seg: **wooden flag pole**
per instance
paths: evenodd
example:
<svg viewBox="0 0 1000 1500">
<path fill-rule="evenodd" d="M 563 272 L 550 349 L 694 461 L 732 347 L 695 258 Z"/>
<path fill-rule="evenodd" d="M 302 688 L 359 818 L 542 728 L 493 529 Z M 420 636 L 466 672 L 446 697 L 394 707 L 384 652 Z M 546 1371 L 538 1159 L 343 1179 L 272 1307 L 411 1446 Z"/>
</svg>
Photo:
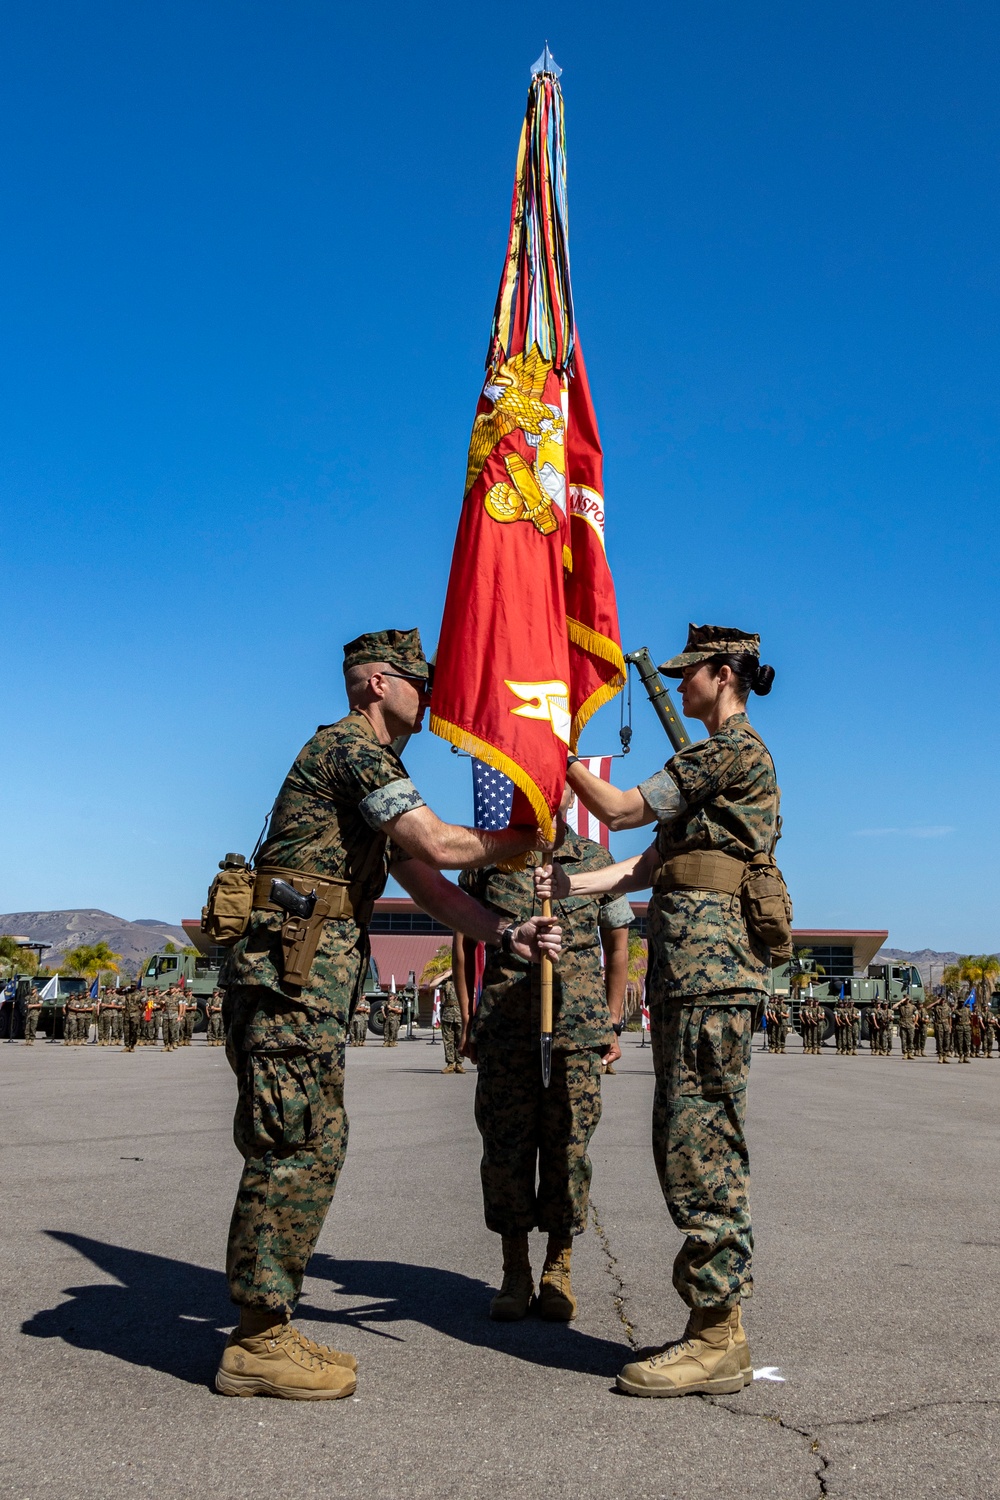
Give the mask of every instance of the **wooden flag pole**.
<svg viewBox="0 0 1000 1500">
<path fill-rule="evenodd" d="M 552 988 L 553 984 L 553 968 L 551 959 L 543 956 L 540 961 L 540 986 L 541 1014 L 540 1037 L 543 1086 L 549 1088 L 551 1072 L 553 1017 Z M 547 898 L 542 901 L 542 916 L 549 919 L 552 915 L 551 900 Z"/>
</svg>

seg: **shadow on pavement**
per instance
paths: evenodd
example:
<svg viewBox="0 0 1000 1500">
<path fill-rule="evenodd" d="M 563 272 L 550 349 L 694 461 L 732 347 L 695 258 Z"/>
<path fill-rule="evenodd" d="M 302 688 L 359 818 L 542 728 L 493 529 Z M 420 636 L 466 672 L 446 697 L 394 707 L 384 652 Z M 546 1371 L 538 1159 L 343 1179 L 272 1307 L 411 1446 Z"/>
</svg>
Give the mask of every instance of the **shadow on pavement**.
<svg viewBox="0 0 1000 1500">
<path fill-rule="evenodd" d="M 66 1287 L 67 1300 L 24 1321 L 21 1332 L 32 1337 L 61 1339 L 75 1347 L 89 1349 L 199 1385 L 211 1383 L 221 1350 L 221 1338 L 236 1321 L 223 1273 L 154 1254 L 105 1243 L 70 1231 L 46 1231 L 50 1238 L 73 1249 L 119 1283 Z M 486 1315 L 492 1289 L 482 1281 L 449 1270 L 389 1261 L 345 1260 L 318 1253 L 310 1261 L 309 1276 L 334 1285 L 342 1296 L 367 1299 L 364 1306 L 330 1310 L 302 1303 L 298 1316 L 403 1341 L 389 1326 L 400 1321 L 421 1324 L 462 1342 L 491 1349 L 549 1368 L 611 1376 L 632 1356 L 627 1345 L 589 1335 L 570 1326 L 530 1319 L 518 1324 L 493 1324 Z"/>
<path fill-rule="evenodd" d="M 222 1347 L 221 1333 L 228 1334 L 235 1321 L 224 1274 L 176 1260 L 99 1241 L 75 1233 L 46 1230 L 50 1238 L 73 1249 L 121 1283 L 66 1287 L 69 1300 L 39 1312 L 21 1325 L 23 1334 L 41 1338 L 60 1338 L 75 1347 L 96 1350 L 136 1365 L 156 1369 L 182 1380 L 203 1386 L 213 1378 Z"/>
<path fill-rule="evenodd" d="M 310 1261 L 308 1277 L 329 1281 L 344 1296 L 369 1299 L 364 1306 L 332 1310 L 301 1304 L 298 1315 L 315 1321 L 362 1329 L 395 1339 L 401 1338 L 387 1326 L 399 1322 L 419 1323 L 464 1343 L 492 1349 L 545 1367 L 612 1377 L 633 1356 L 629 1344 L 596 1337 L 565 1324 L 548 1323 L 532 1317 L 518 1323 L 493 1323 L 488 1316 L 488 1302 L 496 1289 L 482 1281 L 453 1271 L 392 1261 L 346 1260 L 318 1253 Z"/>
</svg>

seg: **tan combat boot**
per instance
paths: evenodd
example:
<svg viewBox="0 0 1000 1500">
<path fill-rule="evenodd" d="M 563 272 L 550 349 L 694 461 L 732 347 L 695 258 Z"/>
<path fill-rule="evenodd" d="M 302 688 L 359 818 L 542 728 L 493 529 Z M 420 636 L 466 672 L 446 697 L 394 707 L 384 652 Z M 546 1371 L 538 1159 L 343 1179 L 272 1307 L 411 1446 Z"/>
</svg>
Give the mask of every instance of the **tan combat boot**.
<svg viewBox="0 0 1000 1500">
<path fill-rule="evenodd" d="M 502 1237 L 503 1253 L 503 1278 L 501 1287 L 490 1303 L 490 1318 L 499 1321 L 515 1321 L 523 1319 L 527 1314 L 533 1298 L 534 1287 L 528 1252 L 528 1240 L 527 1231 L 514 1235 Z"/>
<path fill-rule="evenodd" d="M 571 1321 L 576 1317 L 577 1303 L 571 1287 L 570 1272 L 572 1240 L 550 1235 L 535 1308 L 541 1318 L 552 1321 Z"/>
<path fill-rule="evenodd" d="M 692 1310 L 683 1339 L 644 1359 L 628 1364 L 617 1377 L 618 1388 L 629 1394 L 648 1397 L 668 1397 L 689 1394 L 733 1394 L 752 1381 L 749 1347 L 742 1327 L 741 1310 L 738 1304 L 733 1308 Z"/>
<path fill-rule="evenodd" d="M 320 1352 L 324 1347 L 308 1339 L 289 1323 L 279 1322 L 259 1332 L 248 1332 L 247 1328 L 269 1319 L 258 1315 L 257 1319 L 241 1317 L 241 1326 L 229 1338 L 214 1382 L 219 1392 L 231 1396 L 265 1395 L 287 1399 L 315 1400 L 337 1399 L 351 1395 L 356 1388 L 355 1368 L 326 1357 Z M 356 1369 L 352 1356 L 339 1355 L 340 1360 L 351 1360 Z"/>
<path fill-rule="evenodd" d="M 442 1074 L 453 1074 L 456 1070 L 454 1064 L 448 1064 L 440 1070 Z"/>
</svg>

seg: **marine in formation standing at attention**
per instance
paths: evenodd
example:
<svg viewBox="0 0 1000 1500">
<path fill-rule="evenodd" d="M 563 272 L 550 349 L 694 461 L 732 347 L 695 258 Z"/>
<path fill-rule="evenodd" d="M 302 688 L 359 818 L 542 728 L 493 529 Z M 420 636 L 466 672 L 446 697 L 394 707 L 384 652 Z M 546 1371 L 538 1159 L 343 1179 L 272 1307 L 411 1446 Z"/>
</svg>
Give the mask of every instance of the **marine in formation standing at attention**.
<svg viewBox="0 0 1000 1500">
<path fill-rule="evenodd" d="M 274 802 L 268 834 L 256 857 L 253 907 L 245 933 L 230 951 L 220 978 L 227 989 L 227 1054 L 239 1083 L 233 1135 L 244 1162 L 229 1232 L 226 1278 L 241 1320 L 223 1352 L 215 1387 L 227 1395 L 268 1395 L 311 1400 L 348 1396 L 355 1389 L 355 1357 L 306 1339 L 290 1322 L 310 1257 L 332 1200 L 347 1146 L 348 1123 L 344 1105 L 345 1048 L 350 1008 L 361 993 L 369 961 L 368 923 L 390 871 L 420 907 L 449 927 L 482 942 L 500 944 L 506 925 L 446 880 L 439 870 L 493 864 L 539 847 L 536 828 L 489 833 L 442 823 L 426 805 L 391 745 L 395 738 L 417 732 L 430 699 L 429 669 L 416 631 L 387 630 L 357 638 L 344 649 L 344 671 L 349 713 L 337 723 L 321 726 L 299 753 Z M 559 956 L 558 928 L 536 919 L 516 926 L 506 939 L 522 957 Z M 279 880 L 316 899 L 310 916 L 292 915 L 271 897 Z"/>
<path fill-rule="evenodd" d="M 756 859 L 768 865 L 779 833 L 779 793 L 772 757 L 745 715 L 749 692 L 769 693 L 775 672 L 759 662 L 759 636 L 717 626 L 691 627 L 685 651 L 660 668 L 680 680 L 683 712 L 703 723 L 710 737 L 677 753 L 662 770 L 627 792 L 610 787 L 572 758 L 567 778 L 583 804 L 613 830 L 657 824 L 655 843 L 643 854 L 611 867 L 567 878 L 557 863 L 541 875 L 539 891 L 560 898 L 653 889 L 648 911 L 649 968 L 647 982 L 655 1078 L 652 1130 L 655 1163 L 669 1213 L 686 1238 L 674 1264 L 673 1285 L 690 1311 L 683 1338 L 627 1365 L 617 1378 L 620 1389 L 639 1396 L 673 1396 L 691 1392 L 733 1393 L 752 1381 L 752 1369 L 740 1308 L 752 1289 L 752 1232 L 748 1199 L 749 1165 L 743 1121 L 755 1010 L 770 990 L 771 950 L 750 930 L 741 891 Z"/>
<path fill-rule="evenodd" d="M 403 1011 L 403 1005 L 398 993 L 393 990 L 389 995 L 383 1010 L 384 1021 L 383 1038 L 383 1046 L 392 1048 L 397 1046 L 401 1019 Z"/>
<path fill-rule="evenodd" d="M 787 1003 L 782 996 L 776 996 L 772 1006 L 773 1025 L 772 1040 L 772 1050 L 783 1054 L 786 1050 L 787 1033 L 790 1016 L 790 1011 Z"/>
<path fill-rule="evenodd" d="M 440 1010 L 439 1014 L 441 1037 L 444 1049 L 445 1065 L 441 1071 L 445 1074 L 464 1074 L 460 1049 L 463 1031 L 462 1015 L 454 978 L 443 980 L 439 988 Z"/>
<path fill-rule="evenodd" d="M 207 1045 L 212 1046 L 224 1045 L 224 1028 L 222 1016 L 222 992 L 217 988 L 212 993 L 206 1005 L 207 1031 Z"/>
<path fill-rule="evenodd" d="M 458 938 L 453 949 L 465 1055 L 477 1064 L 476 1121 L 482 1140 L 481 1178 L 486 1226 L 501 1237 L 503 1277 L 489 1314 L 501 1322 L 523 1319 L 532 1305 L 543 1319 L 570 1322 L 577 1306 L 570 1279 L 573 1240 L 587 1228 L 591 1166 L 587 1148 L 601 1116 L 601 1061 L 621 1056 L 614 1027 L 620 1029 L 627 977 L 628 928 L 635 915 L 624 896 L 563 897 L 554 907 L 562 931 L 562 957 L 553 977 L 553 1035 L 550 1085 L 544 1086 L 540 1054 L 541 993 L 539 969 L 503 946 L 487 948 L 479 1005 L 470 1017 L 475 978 L 473 945 Z M 517 925 L 530 917 L 536 902 L 533 869 L 513 872 L 490 868 L 462 873 L 459 885 L 508 924 Z M 595 842 L 568 829 L 553 858 L 565 880 L 612 865 L 611 855 Z M 537 1227 L 548 1237 L 537 1298 L 529 1255 L 529 1232 Z M 574 798 L 568 785 L 559 812 L 564 819 Z"/>
<path fill-rule="evenodd" d="M 366 994 L 361 994 L 357 999 L 350 1016 L 349 1043 L 352 1047 L 362 1047 L 366 1045 L 368 1026 L 370 1014 L 370 1002 Z"/>
<path fill-rule="evenodd" d="M 952 1023 L 952 1008 L 946 994 L 942 994 L 929 1009 L 929 1015 L 933 1025 L 938 1063 L 950 1063 Z"/>
<path fill-rule="evenodd" d="M 27 997 L 25 1012 L 24 1035 L 25 1045 L 34 1045 L 43 1002 L 36 987 L 32 986 Z"/>
</svg>

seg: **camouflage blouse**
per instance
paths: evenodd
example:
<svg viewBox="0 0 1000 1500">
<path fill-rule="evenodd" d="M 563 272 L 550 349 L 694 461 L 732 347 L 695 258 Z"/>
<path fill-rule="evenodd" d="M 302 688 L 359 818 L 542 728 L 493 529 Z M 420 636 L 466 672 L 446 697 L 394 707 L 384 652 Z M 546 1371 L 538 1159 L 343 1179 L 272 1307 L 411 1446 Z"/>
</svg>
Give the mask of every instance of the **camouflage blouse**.
<svg viewBox="0 0 1000 1500">
<path fill-rule="evenodd" d="M 553 913 L 562 927 L 562 955 L 553 973 L 553 1048 L 567 1051 L 608 1048 L 613 1037 L 602 969 L 600 931 L 629 926 L 634 915 L 625 897 L 571 897 L 553 902 Z M 536 1048 L 540 1029 L 540 968 L 515 956 L 505 957 L 499 948 L 487 947 L 481 997 L 471 1026 L 471 1039 L 478 1045 L 495 1045 L 510 1049 Z M 514 874 L 493 868 L 463 872 L 458 884 L 491 910 L 504 914 L 517 924 L 536 914 L 532 867 Z M 610 853 L 594 842 L 569 832 L 553 858 L 571 874 L 613 864 Z"/>
<path fill-rule="evenodd" d="M 639 786 L 644 798 L 655 811 L 668 779 L 688 804 L 684 811 L 657 826 L 656 847 L 661 859 L 692 851 L 717 850 L 740 859 L 773 848 L 778 803 L 776 774 L 769 752 L 751 730 L 745 713 L 732 715 L 714 735 L 677 753 L 663 770 Z M 648 911 L 649 969 L 646 986 L 651 1001 L 712 1000 L 716 1003 L 751 1003 L 770 990 L 770 957 L 748 933 L 739 896 L 710 891 L 684 890 L 653 892 Z"/>
<path fill-rule="evenodd" d="M 233 1009 L 246 1050 L 279 1050 L 299 1046 L 322 1048 L 340 1045 L 352 1002 L 363 984 L 369 953 L 365 912 L 383 891 L 392 855 L 383 825 L 397 814 L 425 804 L 390 746 L 381 744 L 366 716 L 354 711 L 333 725 L 321 726 L 300 753 L 282 785 L 272 813 L 269 833 L 255 863 L 315 872 L 352 882 L 352 900 L 361 920 L 343 918 L 326 922 L 307 985 L 301 989 L 281 985 L 280 913 L 255 909 L 246 935 L 231 950 L 221 977 L 228 987 L 254 987 L 251 996 Z"/>
</svg>

